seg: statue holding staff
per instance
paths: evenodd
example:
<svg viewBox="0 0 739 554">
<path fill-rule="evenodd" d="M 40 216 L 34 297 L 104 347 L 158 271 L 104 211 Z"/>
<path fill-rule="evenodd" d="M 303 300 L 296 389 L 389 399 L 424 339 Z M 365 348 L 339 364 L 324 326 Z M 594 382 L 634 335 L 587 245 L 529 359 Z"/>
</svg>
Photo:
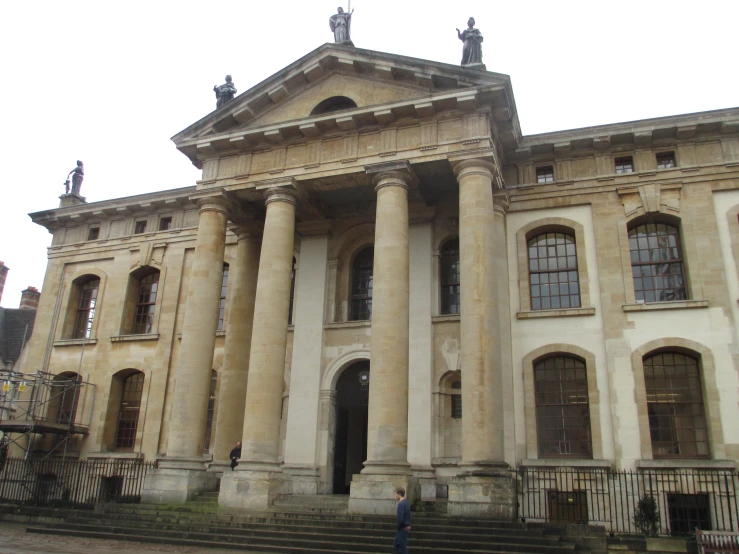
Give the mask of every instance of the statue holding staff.
<svg viewBox="0 0 739 554">
<path fill-rule="evenodd" d="M 475 19 L 471 16 L 468 21 L 468 27 L 463 33 L 457 28 L 458 37 L 464 44 L 463 49 L 462 66 L 477 66 L 482 65 L 482 52 L 481 45 L 483 37 L 480 31 L 474 27 L 475 23 Z"/>
<path fill-rule="evenodd" d="M 335 43 L 340 44 L 348 44 L 353 46 L 350 36 L 351 28 L 351 18 L 353 13 L 353 9 L 350 13 L 345 13 L 342 7 L 338 7 L 338 13 L 330 17 L 329 23 L 331 30 L 334 34 Z"/>
<path fill-rule="evenodd" d="M 69 172 L 68 177 L 72 174 L 72 186 L 71 193 L 80 196 L 81 185 L 84 178 L 84 167 L 82 161 L 77 160 L 77 166 L 73 170 Z M 69 178 L 65 184 L 67 188 L 67 193 L 69 193 L 68 186 Z"/>
</svg>

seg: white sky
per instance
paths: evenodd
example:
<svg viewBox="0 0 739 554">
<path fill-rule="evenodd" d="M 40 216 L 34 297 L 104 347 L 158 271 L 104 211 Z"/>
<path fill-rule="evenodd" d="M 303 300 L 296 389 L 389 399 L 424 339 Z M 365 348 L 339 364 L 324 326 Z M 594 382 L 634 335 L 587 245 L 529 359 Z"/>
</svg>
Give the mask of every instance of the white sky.
<svg viewBox="0 0 739 554">
<path fill-rule="evenodd" d="M 79 158 L 86 164 L 82 195 L 93 201 L 192 185 L 200 174 L 168 138 L 215 109 L 213 87 L 231 73 L 239 94 L 333 38 L 327 20 L 336 10 L 337 0 L 285 0 L 281 2 L 164 0 L 128 1 L 0 0 L 0 147 L 4 161 L 0 216 L 0 258 L 10 269 L 1 305 L 17 308 L 21 291 L 30 285 L 42 287 L 50 234 L 30 221 L 28 213 L 57 207 L 66 176 Z M 463 28 L 471 14 L 484 36 L 483 59 L 489 70 L 510 75 L 524 135 L 599 124 L 739 106 L 736 43 L 739 4 L 736 0 L 670 1 L 657 0 L 581 1 L 485 1 L 353 0 L 352 39 L 357 47 L 455 64 L 462 58 L 455 27 Z"/>
</svg>

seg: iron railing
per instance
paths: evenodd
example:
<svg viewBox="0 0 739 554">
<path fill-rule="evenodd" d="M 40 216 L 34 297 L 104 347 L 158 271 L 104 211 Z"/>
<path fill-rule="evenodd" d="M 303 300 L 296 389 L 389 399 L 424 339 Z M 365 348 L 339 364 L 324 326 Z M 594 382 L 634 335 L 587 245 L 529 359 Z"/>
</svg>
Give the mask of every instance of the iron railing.
<svg viewBox="0 0 739 554">
<path fill-rule="evenodd" d="M 0 503 L 8 503 L 29 505 L 69 507 L 91 509 L 97 504 L 105 502 L 139 503 L 146 473 L 154 467 L 154 462 L 144 462 L 136 460 L 48 460 L 38 461 L 15 458 L 7 458 L 0 466 Z"/>
<path fill-rule="evenodd" d="M 737 501 L 737 475 L 733 470 L 711 469 L 645 469 L 632 471 L 559 467 L 545 468 L 524 467 L 517 470 L 518 517 L 530 521 L 543 521 L 557 523 L 579 523 L 604 525 L 606 529 L 615 533 L 643 533 L 649 531 L 635 519 L 640 499 L 652 497 L 660 514 L 654 530 L 663 535 L 692 535 L 695 529 L 730 531 L 739 531 L 739 507 Z"/>
</svg>

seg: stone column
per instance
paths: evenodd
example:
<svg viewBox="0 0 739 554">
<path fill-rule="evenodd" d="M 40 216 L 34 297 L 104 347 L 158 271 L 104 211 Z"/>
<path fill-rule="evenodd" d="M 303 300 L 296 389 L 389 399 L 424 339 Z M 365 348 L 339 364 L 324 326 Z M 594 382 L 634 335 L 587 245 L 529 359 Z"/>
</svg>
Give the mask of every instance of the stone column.
<svg viewBox="0 0 739 554">
<path fill-rule="evenodd" d="M 293 187 L 281 186 L 268 189 L 265 194 L 267 208 L 258 273 L 254 319 L 257 323 L 253 329 L 250 352 L 249 373 L 242 440 L 242 457 L 236 472 L 224 472 L 219 497 L 219 504 L 230 507 L 249 508 L 264 508 L 271 504 L 279 493 L 282 482 L 278 462 L 278 453 L 283 389 L 294 241 L 296 198 Z"/>
<path fill-rule="evenodd" d="M 459 226 L 461 303 L 460 318 L 462 397 L 463 406 L 461 475 L 449 484 L 449 515 L 473 515 L 512 518 L 515 495 L 511 475 L 504 461 L 502 395 L 503 383 L 499 352 L 501 347 L 496 258 L 507 255 L 505 241 L 495 240 L 505 236 L 496 232 L 493 194 L 495 165 L 482 159 L 469 159 L 457 163 L 454 168 L 459 184 Z"/>
<path fill-rule="evenodd" d="M 409 488 L 410 465 L 407 460 L 408 419 L 409 329 L 409 246 L 408 191 L 409 175 L 407 171 L 378 171 L 373 180 L 377 194 L 373 276 L 373 300 L 371 329 L 369 406 L 368 411 L 368 457 L 361 475 L 355 475 L 352 480 L 349 510 L 356 513 L 394 513 L 393 490 L 397 485 Z"/>
<path fill-rule="evenodd" d="M 250 225 L 240 226 L 233 229 L 238 238 L 235 264 L 230 269 L 228 303 L 229 318 L 226 331 L 223 367 L 221 371 L 218 398 L 219 407 L 215 424 L 214 462 L 211 466 L 221 471 L 230 461 L 228 456 L 235 443 L 241 440 L 243 431 L 245 400 L 256 292 L 262 229 L 261 223 L 255 223 Z"/>
<path fill-rule="evenodd" d="M 142 496 L 142 502 L 181 502 L 189 499 L 196 493 L 215 485 L 215 475 L 204 473 L 203 452 L 212 366 L 219 307 L 229 203 L 222 197 L 211 197 L 198 200 L 200 212 L 197 239 L 190 274 L 190 281 L 185 304 L 185 310 L 168 439 L 167 457 L 159 462 L 159 470 L 148 477 Z"/>
</svg>

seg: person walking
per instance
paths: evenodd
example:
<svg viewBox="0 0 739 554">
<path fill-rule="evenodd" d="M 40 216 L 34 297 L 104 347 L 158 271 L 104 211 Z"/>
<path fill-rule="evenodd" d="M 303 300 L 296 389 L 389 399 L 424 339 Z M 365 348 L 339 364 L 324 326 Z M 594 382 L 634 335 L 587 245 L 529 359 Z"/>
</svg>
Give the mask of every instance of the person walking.
<svg viewBox="0 0 739 554">
<path fill-rule="evenodd" d="M 239 441 L 231 451 L 229 455 L 231 462 L 230 466 L 233 471 L 238 464 L 238 460 L 241 456 L 242 441 Z"/>
<path fill-rule="evenodd" d="M 409 504 L 405 497 L 405 489 L 401 487 L 395 488 L 395 497 L 398 502 L 397 509 L 397 530 L 394 545 L 395 552 L 399 554 L 408 554 L 408 539 L 411 526 L 411 512 Z"/>
</svg>

